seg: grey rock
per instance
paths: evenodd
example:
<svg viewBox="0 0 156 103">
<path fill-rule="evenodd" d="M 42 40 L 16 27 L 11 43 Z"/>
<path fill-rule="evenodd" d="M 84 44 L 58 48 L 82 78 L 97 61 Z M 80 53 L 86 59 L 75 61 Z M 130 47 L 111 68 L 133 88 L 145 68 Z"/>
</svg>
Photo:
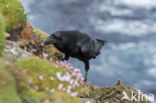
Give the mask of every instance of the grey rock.
<svg viewBox="0 0 156 103">
<path fill-rule="evenodd" d="M 82 103 L 96 103 L 95 99 L 89 98 L 81 98 Z"/>
<path fill-rule="evenodd" d="M 19 59 L 25 57 L 27 57 L 31 55 L 32 54 L 28 52 L 20 48 L 20 47 L 16 42 L 10 41 L 8 39 L 6 47 L 3 54 L 4 57 L 14 59 Z"/>
</svg>

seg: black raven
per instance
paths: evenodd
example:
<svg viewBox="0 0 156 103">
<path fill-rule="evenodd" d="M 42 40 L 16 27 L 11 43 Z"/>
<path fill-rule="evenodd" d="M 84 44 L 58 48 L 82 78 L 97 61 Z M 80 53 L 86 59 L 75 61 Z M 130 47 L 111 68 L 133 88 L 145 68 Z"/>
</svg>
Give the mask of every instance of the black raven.
<svg viewBox="0 0 156 103">
<path fill-rule="evenodd" d="M 71 30 L 67 31 L 58 31 L 52 34 L 44 41 L 44 45 L 47 45 L 52 44 L 59 50 L 65 54 L 65 58 L 64 56 L 63 60 L 68 60 L 70 56 L 71 57 L 76 58 L 84 62 L 85 64 L 85 70 L 86 72 L 85 77 L 85 81 L 87 81 L 87 77 L 89 68 L 89 60 L 93 58 L 95 59 L 98 54 L 99 56 L 100 52 L 100 51 L 103 46 L 107 41 L 102 40 L 93 38 L 86 34 L 76 30 Z"/>
</svg>

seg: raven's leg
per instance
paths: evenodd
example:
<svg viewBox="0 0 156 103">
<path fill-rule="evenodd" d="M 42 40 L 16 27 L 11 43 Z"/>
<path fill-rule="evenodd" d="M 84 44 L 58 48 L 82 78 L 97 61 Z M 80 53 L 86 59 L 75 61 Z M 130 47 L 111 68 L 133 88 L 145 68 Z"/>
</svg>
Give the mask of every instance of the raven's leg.
<svg viewBox="0 0 156 103">
<path fill-rule="evenodd" d="M 87 79 L 88 75 L 89 65 L 89 61 L 88 60 L 84 62 L 85 64 L 85 68 L 86 74 L 85 72 L 85 77 L 84 81 L 87 82 L 88 78 Z"/>
<path fill-rule="evenodd" d="M 65 58 L 66 62 L 69 58 L 69 55 L 65 54 L 64 60 Z"/>
<path fill-rule="evenodd" d="M 66 60 L 66 62 L 69 58 L 69 55 L 65 54 L 65 57 L 61 59 L 62 61 Z"/>
</svg>

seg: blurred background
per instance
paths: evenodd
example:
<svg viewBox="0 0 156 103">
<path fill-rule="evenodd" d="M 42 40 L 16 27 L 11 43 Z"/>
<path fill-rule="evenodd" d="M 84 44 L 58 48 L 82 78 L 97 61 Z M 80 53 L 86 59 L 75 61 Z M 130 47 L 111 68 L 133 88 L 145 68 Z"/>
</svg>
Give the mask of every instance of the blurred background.
<svg viewBox="0 0 156 103">
<path fill-rule="evenodd" d="M 75 29 L 90 34 L 91 36 L 109 41 L 109 43 L 101 49 L 101 53 L 95 60 L 91 60 L 90 64 L 89 79 L 89 83 L 100 86 L 106 86 L 113 85 L 119 78 L 123 84 L 127 84 L 148 94 L 156 94 L 156 32 L 156 0 L 20 0 L 23 4 L 27 12 L 29 22 L 34 26 L 50 34 L 58 30 L 68 30 Z M 76 59 L 70 59 L 69 62 L 72 63 L 75 67 L 80 68 L 84 76 L 84 68 L 84 64 Z"/>
</svg>

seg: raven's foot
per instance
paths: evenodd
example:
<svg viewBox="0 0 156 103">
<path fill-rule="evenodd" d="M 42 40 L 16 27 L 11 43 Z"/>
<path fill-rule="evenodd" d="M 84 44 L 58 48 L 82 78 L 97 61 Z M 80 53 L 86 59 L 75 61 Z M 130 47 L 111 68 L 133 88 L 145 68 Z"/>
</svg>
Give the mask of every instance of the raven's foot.
<svg viewBox="0 0 156 103">
<path fill-rule="evenodd" d="M 86 82 L 87 84 L 88 79 L 89 78 L 85 77 L 84 82 Z"/>
</svg>

